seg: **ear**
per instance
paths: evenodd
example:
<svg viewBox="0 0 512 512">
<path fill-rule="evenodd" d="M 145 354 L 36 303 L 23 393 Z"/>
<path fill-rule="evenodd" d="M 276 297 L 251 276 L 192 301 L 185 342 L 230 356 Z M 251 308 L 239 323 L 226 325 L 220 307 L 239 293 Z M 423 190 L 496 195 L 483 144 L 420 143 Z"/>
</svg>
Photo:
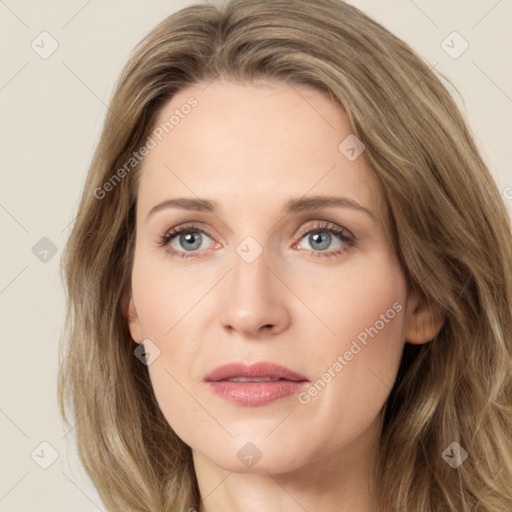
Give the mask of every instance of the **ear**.
<svg viewBox="0 0 512 512">
<path fill-rule="evenodd" d="M 429 302 L 424 295 L 416 291 L 409 295 L 406 315 L 405 334 L 406 341 L 412 344 L 423 344 L 433 339 L 439 332 L 445 321 L 445 315 L 438 306 Z"/>
<path fill-rule="evenodd" d="M 123 315 L 126 320 L 133 340 L 138 343 L 142 343 L 144 337 L 142 334 L 142 330 L 136 309 L 134 303 L 132 294 L 131 289 L 127 288 L 123 294 L 122 299 L 122 309 Z"/>
</svg>

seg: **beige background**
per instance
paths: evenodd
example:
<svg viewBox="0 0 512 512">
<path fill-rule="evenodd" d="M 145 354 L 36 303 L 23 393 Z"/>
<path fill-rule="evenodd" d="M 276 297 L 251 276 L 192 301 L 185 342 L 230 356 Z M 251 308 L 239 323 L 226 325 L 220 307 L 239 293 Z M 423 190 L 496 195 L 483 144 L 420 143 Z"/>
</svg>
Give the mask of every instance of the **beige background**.
<svg viewBox="0 0 512 512">
<path fill-rule="evenodd" d="M 130 51 L 146 32 L 169 13 L 196 2 L 168 0 L 80 0 L 56 1 L 0 0 L 0 44 L 3 52 L 0 73 L 1 164 L 0 223 L 2 243 L 0 273 L 0 304 L 2 335 L 2 371 L 0 377 L 0 511 L 92 512 L 104 509 L 94 489 L 78 462 L 72 432 L 67 432 L 60 421 L 56 401 L 57 350 L 64 309 L 64 294 L 58 274 L 59 259 L 76 211 L 79 196 L 115 80 Z M 504 63 L 511 62 L 512 38 L 509 21 L 512 17 L 511 0 L 450 1 L 440 0 L 352 0 L 358 6 L 408 42 L 434 67 L 454 83 L 464 101 L 457 97 L 512 214 L 511 134 L 512 130 L 512 68 Z M 470 46 L 455 60 L 440 45 L 455 30 Z M 51 50 L 51 39 L 38 36 L 45 30 L 59 43 L 56 51 L 45 60 L 30 47 L 33 40 L 41 52 Z M 56 255 L 49 252 L 44 263 L 31 250 L 37 243 L 48 249 L 49 241 L 38 242 L 46 236 L 55 247 Z M 456 54 L 463 48 L 464 40 L 452 35 L 447 41 Z"/>
</svg>

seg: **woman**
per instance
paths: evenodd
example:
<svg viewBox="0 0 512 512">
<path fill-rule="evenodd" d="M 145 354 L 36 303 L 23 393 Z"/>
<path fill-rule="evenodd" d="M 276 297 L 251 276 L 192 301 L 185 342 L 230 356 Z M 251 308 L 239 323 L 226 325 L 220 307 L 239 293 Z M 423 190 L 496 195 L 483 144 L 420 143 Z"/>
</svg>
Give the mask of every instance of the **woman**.
<svg viewBox="0 0 512 512">
<path fill-rule="evenodd" d="M 140 44 L 121 75 L 87 179 L 77 217 L 63 260 L 68 295 L 67 348 L 58 384 L 62 411 L 76 427 L 80 457 L 109 511 L 264 510 L 504 512 L 512 507 L 512 369 L 512 249 L 510 220 L 499 193 L 448 91 L 409 47 L 357 9 L 338 0 L 232 1 L 221 7 L 197 4 L 163 20 Z"/>
</svg>

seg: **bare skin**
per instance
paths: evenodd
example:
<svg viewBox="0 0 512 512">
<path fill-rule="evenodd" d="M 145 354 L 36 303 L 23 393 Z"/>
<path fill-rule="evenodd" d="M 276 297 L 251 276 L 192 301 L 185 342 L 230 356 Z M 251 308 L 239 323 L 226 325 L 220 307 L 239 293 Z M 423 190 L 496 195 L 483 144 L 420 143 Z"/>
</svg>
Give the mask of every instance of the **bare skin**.
<svg viewBox="0 0 512 512">
<path fill-rule="evenodd" d="M 382 410 L 396 376 L 404 342 L 425 343 L 439 331 L 443 320 L 432 317 L 422 296 L 408 295 L 404 274 L 385 235 L 386 210 L 382 190 L 363 153 L 352 162 L 337 146 L 353 132 L 345 112 L 316 90 L 275 82 L 244 84 L 216 81 L 210 85 L 200 84 L 178 93 L 160 113 L 162 123 L 192 95 L 199 103 L 144 159 L 138 194 L 135 253 L 131 289 L 125 298 L 125 312 L 133 339 L 139 343 L 148 338 L 161 352 L 148 369 L 159 405 L 172 428 L 191 448 L 202 499 L 199 512 L 263 511 L 267 512 L 328 511 L 369 512 L 373 490 L 367 479 L 375 457 Z M 261 406 L 245 406 L 215 394 L 203 378 L 216 367 L 229 362 L 253 363 L 260 361 L 275 362 L 305 376 L 309 382 L 300 395 L 292 394 Z M 370 211 L 348 205 L 284 213 L 287 201 L 315 196 L 345 197 Z M 215 212 L 167 208 L 148 213 L 163 201 L 183 197 L 217 202 Z M 189 235 L 175 235 L 163 246 L 158 243 L 172 228 L 192 224 Z M 379 332 L 361 344 L 362 333 L 371 326 Z M 319 378 L 325 385 L 312 390 Z M 257 256 L 249 263 L 244 254 Z"/>
</svg>

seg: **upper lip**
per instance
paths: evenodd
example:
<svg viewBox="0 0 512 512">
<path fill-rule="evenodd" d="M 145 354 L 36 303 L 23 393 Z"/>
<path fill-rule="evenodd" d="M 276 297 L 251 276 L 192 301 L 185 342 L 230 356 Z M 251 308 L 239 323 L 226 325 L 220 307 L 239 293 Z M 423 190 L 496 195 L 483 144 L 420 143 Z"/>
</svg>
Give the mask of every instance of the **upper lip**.
<svg viewBox="0 0 512 512">
<path fill-rule="evenodd" d="M 308 381 L 306 377 L 278 364 L 269 362 L 258 362 L 253 364 L 247 365 L 243 363 L 229 363 L 218 367 L 205 376 L 205 381 L 219 381 L 236 377 L 255 378 L 263 378 L 268 377 L 281 379 L 291 381 Z"/>
</svg>

